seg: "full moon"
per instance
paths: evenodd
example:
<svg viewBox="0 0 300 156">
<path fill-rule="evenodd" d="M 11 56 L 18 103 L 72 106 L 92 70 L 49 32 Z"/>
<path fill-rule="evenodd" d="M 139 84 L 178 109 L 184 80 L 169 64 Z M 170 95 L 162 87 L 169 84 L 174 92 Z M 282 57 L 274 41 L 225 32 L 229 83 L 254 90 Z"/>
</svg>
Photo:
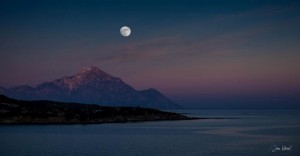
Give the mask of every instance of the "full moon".
<svg viewBox="0 0 300 156">
<path fill-rule="evenodd" d="M 122 36 L 127 37 L 131 34 L 131 31 L 129 27 L 125 26 L 123 26 L 120 30 L 120 32 Z"/>
</svg>

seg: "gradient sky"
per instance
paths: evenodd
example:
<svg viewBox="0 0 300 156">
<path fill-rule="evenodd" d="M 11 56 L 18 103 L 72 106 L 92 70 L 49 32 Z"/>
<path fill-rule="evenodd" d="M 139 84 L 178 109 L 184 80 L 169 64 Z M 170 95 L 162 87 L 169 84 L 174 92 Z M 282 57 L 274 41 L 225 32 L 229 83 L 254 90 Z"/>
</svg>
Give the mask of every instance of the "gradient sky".
<svg viewBox="0 0 300 156">
<path fill-rule="evenodd" d="M 289 104 L 300 108 L 300 3 L 296 0 L 248 0 L 222 0 L 192 1 L 188 0 L 180 1 L 176 0 L 164 1 L 124 1 L 118 0 L 97 1 L 81 0 L 57 1 L 1 0 L 0 5 L 0 86 L 9 87 L 25 84 L 33 86 L 45 81 L 50 81 L 63 76 L 76 74 L 83 67 L 94 65 L 111 74 L 120 78 L 137 89 L 156 88 L 182 105 L 188 105 L 192 107 L 199 107 L 206 106 L 215 107 L 227 105 L 240 105 L 244 108 L 253 105 L 265 105 L 269 107 L 276 104 L 283 108 Z M 119 29 L 124 25 L 128 26 L 133 30 L 131 36 L 127 38 L 120 36 Z"/>
</svg>

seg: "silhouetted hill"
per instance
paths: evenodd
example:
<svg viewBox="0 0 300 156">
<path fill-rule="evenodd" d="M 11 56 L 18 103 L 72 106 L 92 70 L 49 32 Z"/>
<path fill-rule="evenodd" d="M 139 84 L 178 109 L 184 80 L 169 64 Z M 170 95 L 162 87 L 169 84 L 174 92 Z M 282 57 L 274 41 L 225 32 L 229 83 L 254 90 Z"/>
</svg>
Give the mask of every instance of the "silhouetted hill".
<svg viewBox="0 0 300 156">
<path fill-rule="evenodd" d="M 190 118 L 177 113 L 165 112 L 154 109 L 134 107 L 115 107 L 101 106 L 93 104 L 66 103 L 50 101 L 28 101 L 18 100 L 12 99 L 2 95 L 0 95 L 0 123 L 3 124 L 74 124 L 101 123 L 124 122 L 150 121 L 169 120 L 189 120 L 195 118 Z"/>
</svg>

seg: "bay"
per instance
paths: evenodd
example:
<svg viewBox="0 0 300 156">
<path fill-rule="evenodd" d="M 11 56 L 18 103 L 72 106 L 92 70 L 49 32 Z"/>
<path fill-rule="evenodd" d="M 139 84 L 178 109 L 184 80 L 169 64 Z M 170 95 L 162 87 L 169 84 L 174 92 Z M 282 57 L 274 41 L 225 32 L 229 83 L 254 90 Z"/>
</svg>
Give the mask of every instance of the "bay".
<svg viewBox="0 0 300 156">
<path fill-rule="evenodd" d="M 179 121 L 168 121 L 150 122 L 128 123 L 98 124 L 86 125 L 0 125 L 0 155 L 62 155 L 97 155 L 130 156 L 134 155 L 147 156 L 159 155 L 174 156 L 224 155 L 300 155 L 300 110 L 182 110 L 177 112 L 190 116 L 199 117 L 210 117 L 233 118 L 235 119 L 210 119 Z"/>
</svg>

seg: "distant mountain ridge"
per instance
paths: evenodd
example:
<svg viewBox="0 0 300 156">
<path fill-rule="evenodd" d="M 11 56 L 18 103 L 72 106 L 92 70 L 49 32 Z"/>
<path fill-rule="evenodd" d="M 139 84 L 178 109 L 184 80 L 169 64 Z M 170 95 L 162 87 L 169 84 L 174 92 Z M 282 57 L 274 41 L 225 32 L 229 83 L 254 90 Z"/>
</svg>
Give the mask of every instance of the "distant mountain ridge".
<svg viewBox="0 0 300 156">
<path fill-rule="evenodd" d="M 165 109 L 180 109 L 181 107 L 177 104 L 166 97 L 158 91 L 154 89 L 149 89 L 141 91 L 138 91 L 121 80 L 120 78 L 112 76 L 105 72 L 94 66 L 81 69 L 76 75 L 72 76 L 66 76 L 56 80 L 49 82 L 45 82 L 40 84 L 36 87 L 31 87 L 26 85 L 22 86 L 15 87 L 7 89 L 3 88 L 0 88 L 0 93 L 12 98 L 24 100 L 50 100 L 64 102 L 92 103 L 100 105 L 109 106 L 136 106 L 148 108 Z"/>
</svg>

